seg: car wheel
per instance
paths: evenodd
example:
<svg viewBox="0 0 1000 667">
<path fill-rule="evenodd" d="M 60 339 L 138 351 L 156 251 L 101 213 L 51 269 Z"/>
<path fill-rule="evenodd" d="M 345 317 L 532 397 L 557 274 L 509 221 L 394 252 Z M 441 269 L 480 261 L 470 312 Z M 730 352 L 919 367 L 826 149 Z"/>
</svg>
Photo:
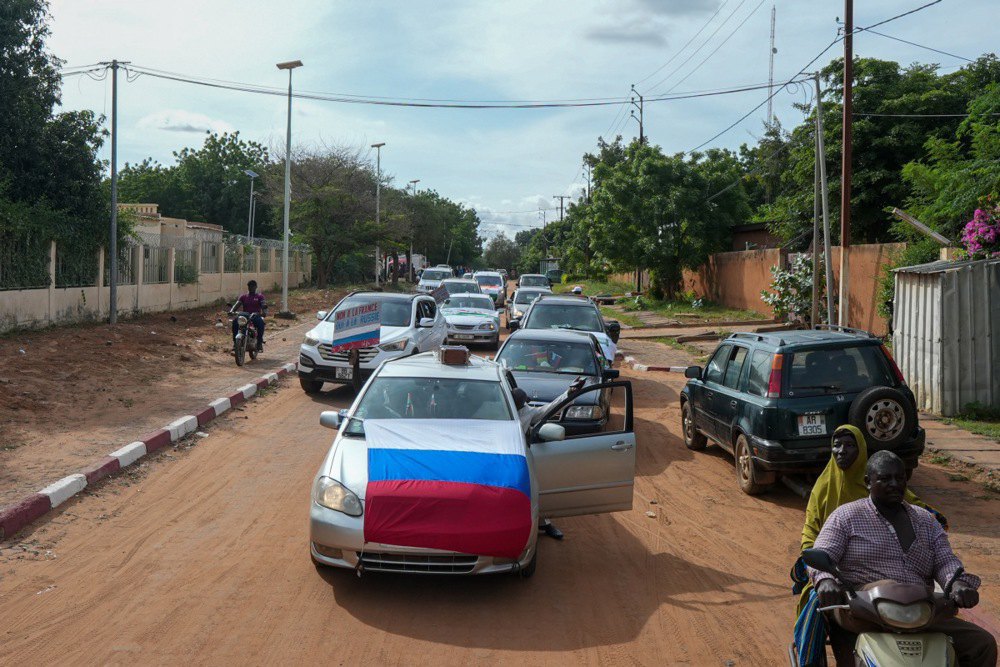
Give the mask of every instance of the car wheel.
<svg viewBox="0 0 1000 667">
<path fill-rule="evenodd" d="M 695 426 L 692 409 L 689 401 L 685 401 L 682 405 L 682 427 L 684 443 L 687 448 L 694 451 L 702 450 L 706 447 L 707 439 Z"/>
<path fill-rule="evenodd" d="M 762 475 L 758 471 L 753 461 L 747 438 L 744 434 L 739 434 L 736 441 L 735 450 L 735 462 L 737 481 L 741 490 L 748 495 L 758 495 L 770 489 L 774 484 L 773 478 L 765 481 L 761 479 Z"/>
<path fill-rule="evenodd" d="M 320 392 L 324 383 L 320 380 L 314 380 L 303 376 L 299 376 L 300 385 L 306 394 L 316 394 Z"/>
<path fill-rule="evenodd" d="M 914 405 L 903 393 L 891 387 L 871 387 L 861 392 L 852 403 L 848 416 L 849 422 L 861 430 L 872 449 L 892 449 L 906 441 L 912 436 L 917 424 L 917 413 Z"/>
<path fill-rule="evenodd" d="M 538 551 L 536 546 L 536 550 L 529 564 L 517 571 L 521 578 L 531 578 L 535 573 L 537 566 Z"/>
</svg>

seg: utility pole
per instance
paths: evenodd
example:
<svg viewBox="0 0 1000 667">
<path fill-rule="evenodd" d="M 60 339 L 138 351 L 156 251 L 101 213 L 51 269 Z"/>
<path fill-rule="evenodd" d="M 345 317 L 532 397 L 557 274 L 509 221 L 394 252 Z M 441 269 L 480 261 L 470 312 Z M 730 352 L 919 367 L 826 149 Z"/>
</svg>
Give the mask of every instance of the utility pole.
<svg viewBox="0 0 1000 667">
<path fill-rule="evenodd" d="M 109 324 L 114 326 L 117 322 L 117 299 L 118 265 L 117 232 L 118 201 L 117 142 L 117 95 L 118 69 L 131 63 L 112 60 L 113 61 L 100 63 L 112 70 L 112 101 L 111 124 L 111 206 L 109 252 Z"/>
<path fill-rule="evenodd" d="M 769 79 L 768 84 L 769 96 L 767 104 L 767 123 L 770 124 L 774 122 L 773 107 L 774 65 L 774 57 L 777 51 L 775 47 L 776 6 L 772 4 L 771 16 L 770 37 L 769 68 Z"/>
<path fill-rule="evenodd" d="M 838 325 L 848 326 L 848 296 L 849 272 L 848 253 L 851 241 L 850 234 L 851 209 L 852 163 L 853 67 L 853 0 L 845 0 L 844 37 L 843 104 L 842 135 L 841 222 L 841 244 Z"/>
<path fill-rule="evenodd" d="M 634 94 L 630 101 L 633 106 L 637 109 L 639 113 L 638 118 L 635 114 L 635 110 L 631 111 L 631 117 L 637 121 L 639 125 L 639 141 L 641 145 L 645 142 L 644 127 L 644 97 L 635 89 L 635 85 L 633 84 L 630 89 Z M 638 97 L 638 104 L 636 101 L 636 97 Z"/>
<path fill-rule="evenodd" d="M 409 279 L 411 284 L 415 282 L 415 269 L 413 266 L 413 221 L 411 220 L 410 229 L 411 227 L 410 252 L 410 260 L 408 268 Z M 412 187 L 413 192 L 412 196 L 415 197 L 416 191 L 416 184 L 420 182 L 420 179 L 415 179 L 408 182 L 408 187 Z M 427 251 L 425 247 L 425 262 L 427 258 Z"/>
<path fill-rule="evenodd" d="M 815 77 L 816 115 L 817 159 L 823 220 L 824 240 L 824 257 L 826 284 L 827 308 L 827 323 L 833 324 L 833 291 L 831 234 L 829 217 L 828 194 L 828 185 L 826 169 L 823 121 L 822 95 L 820 87 L 820 73 L 816 72 Z"/>
<path fill-rule="evenodd" d="M 591 200 L 591 189 L 592 185 L 591 180 L 591 174 L 592 168 L 589 162 L 585 164 L 587 172 L 587 202 L 589 203 Z"/>
<path fill-rule="evenodd" d="M 252 240 L 253 237 L 253 229 L 254 197 L 254 181 L 259 175 L 255 172 L 249 169 L 245 169 L 243 173 L 250 178 L 250 191 L 248 211 L 248 224 L 247 237 Z"/>
<path fill-rule="evenodd" d="M 553 198 L 559 199 L 560 221 L 563 221 L 564 213 L 564 200 L 571 198 L 565 195 L 553 195 Z"/>
<path fill-rule="evenodd" d="M 820 180 L 819 165 L 821 158 L 819 148 L 818 123 L 814 140 L 814 147 L 816 154 L 814 165 L 814 204 L 812 264 L 812 292 L 810 316 L 810 326 L 815 327 L 819 322 L 819 298 L 820 284 L 819 280 L 820 244 Z"/>
<path fill-rule="evenodd" d="M 380 222 L 380 187 L 381 179 L 380 156 L 380 149 L 385 145 L 385 141 L 380 143 L 372 144 L 371 147 L 376 149 L 377 153 L 377 170 L 376 193 L 376 227 L 377 233 L 381 233 Z M 375 284 L 378 288 L 380 277 L 380 249 L 376 242 L 375 253 Z"/>
<path fill-rule="evenodd" d="M 277 69 L 288 70 L 289 75 L 287 109 L 286 150 L 284 191 L 283 232 L 282 265 L 282 295 L 281 310 L 279 314 L 290 315 L 288 305 L 288 263 L 290 228 L 289 224 L 290 210 L 290 182 L 291 160 L 291 130 L 292 108 L 292 73 L 295 68 L 304 66 L 300 60 L 277 63 Z"/>
</svg>

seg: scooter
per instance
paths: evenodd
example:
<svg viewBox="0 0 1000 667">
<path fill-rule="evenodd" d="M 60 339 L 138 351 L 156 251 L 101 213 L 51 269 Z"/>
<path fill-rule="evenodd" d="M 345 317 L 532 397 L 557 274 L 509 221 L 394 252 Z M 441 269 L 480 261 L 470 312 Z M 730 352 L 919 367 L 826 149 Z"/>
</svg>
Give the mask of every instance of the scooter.
<svg viewBox="0 0 1000 667">
<path fill-rule="evenodd" d="M 914 667 L 930 665 L 945 667 L 955 667 L 956 655 L 950 638 L 942 632 L 923 632 L 926 628 L 938 621 L 956 616 L 957 608 L 950 596 L 953 585 L 965 569 L 959 568 L 942 592 L 921 584 L 910 584 L 889 581 L 858 590 L 845 579 L 827 552 L 817 549 L 807 549 L 802 552 L 803 561 L 814 569 L 834 575 L 846 587 L 848 599 L 846 604 L 819 607 L 819 611 L 842 613 L 854 620 L 881 628 L 881 632 L 873 631 L 860 633 L 855 644 L 855 659 L 857 667 Z M 793 665 L 798 662 L 792 650 Z"/>
</svg>

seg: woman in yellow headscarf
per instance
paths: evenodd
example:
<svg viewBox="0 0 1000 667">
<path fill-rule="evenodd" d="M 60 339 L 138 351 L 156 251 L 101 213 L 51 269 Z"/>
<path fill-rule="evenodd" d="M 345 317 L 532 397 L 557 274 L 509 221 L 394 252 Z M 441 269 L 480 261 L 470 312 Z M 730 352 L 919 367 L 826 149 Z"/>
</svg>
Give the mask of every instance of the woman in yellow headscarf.
<svg viewBox="0 0 1000 667">
<path fill-rule="evenodd" d="M 809 498 L 801 539 L 801 550 L 812 548 L 826 520 L 841 505 L 867 497 L 869 493 L 864 481 L 868 457 L 867 445 L 863 433 L 853 425 L 842 425 L 835 430 L 832 437 L 831 459 L 815 483 Z M 795 643 L 800 665 L 822 664 L 825 636 L 824 618 L 816 609 L 816 599 L 800 558 L 792 569 L 793 592 L 800 594 L 796 612 Z M 944 516 L 929 507 L 907 488 L 904 498 L 905 502 L 930 510 L 947 530 L 947 523 Z"/>
</svg>

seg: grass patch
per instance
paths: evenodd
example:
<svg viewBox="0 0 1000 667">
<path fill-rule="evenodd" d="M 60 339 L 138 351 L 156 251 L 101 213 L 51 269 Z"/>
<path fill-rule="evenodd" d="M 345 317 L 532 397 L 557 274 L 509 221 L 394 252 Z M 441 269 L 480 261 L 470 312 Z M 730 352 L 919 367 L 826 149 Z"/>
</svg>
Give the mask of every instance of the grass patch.
<svg viewBox="0 0 1000 667">
<path fill-rule="evenodd" d="M 709 321 L 748 321 L 769 319 L 766 315 L 753 311 L 726 307 L 721 305 L 703 301 L 701 307 L 695 309 L 689 301 L 659 301 L 645 298 L 647 309 L 660 315 L 682 319 L 697 319 Z"/>
<path fill-rule="evenodd" d="M 618 321 L 623 325 L 631 327 L 638 327 L 643 326 L 643 323 L 636 315 L 629 313 L 616 310 L 607 306 L 600 306 L 600 310 L 603 316 L 607 319 L 613 319 Z"/>
<path fill-rule="evenodd" d="M 668 346 L 676 350 L 682 351 L 692 356 L 700 362 L 707 361 L 708 357 L 703 351 L 696 347 L 686 343 L 682 343 L 671 337 L 658 337 L 651 340 Z"/>
<path fill-rule="evenodd" d="M 578 285 L 582 287 L 584 294 L 588 296 L 609 295 L 621 295 L 634 290 L 634 285 L 626 282 L 606 281 L 588 279 L 586 280 L 579 280 L 563 284 L 559 282 L 553 286 L 553 293 L 566 293 L 570 292 L 572 288 Z"/>
<path fill-rule="evenodd" d="M 970 432 L 1000 441 L 1000 409 L 994 408 L 976 403 L 969 403 L 963 410 L 962 414 L 958 415 L 953 418 L 945 419 L 945 423 L 951 424 Z"/>
<path fill-rule="evenodd" d="M 950 454 L 944 453 L 938 453 L 930 457 L 930 463 L 941 465 L 946 464 L 951 461 L 952 458 Z"/>
</svg>

